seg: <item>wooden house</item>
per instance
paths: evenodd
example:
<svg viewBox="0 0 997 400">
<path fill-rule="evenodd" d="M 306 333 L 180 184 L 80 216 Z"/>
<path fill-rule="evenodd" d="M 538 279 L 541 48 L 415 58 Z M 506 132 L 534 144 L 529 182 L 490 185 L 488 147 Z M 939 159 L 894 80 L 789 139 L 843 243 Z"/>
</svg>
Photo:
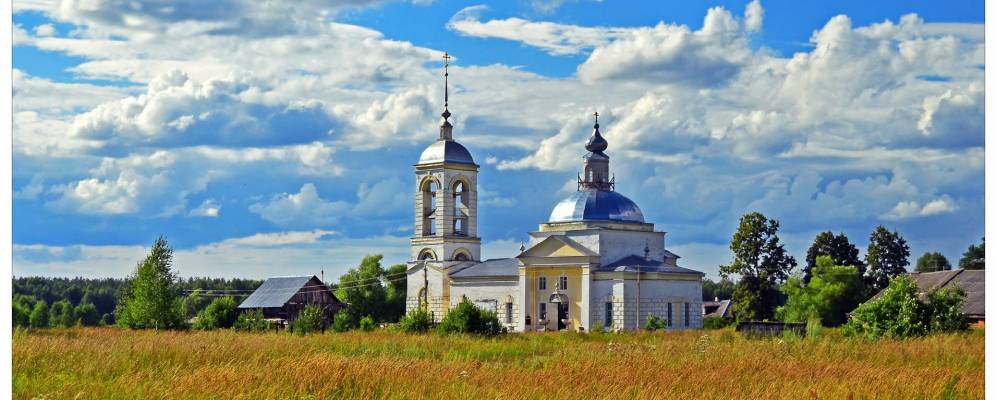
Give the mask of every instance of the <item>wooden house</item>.
<svg viewBox="0 0 997 400">
<path fill-rule="evenodd" d="M 293 322 L 301 311 L 306 305 L 313 304 L 317 305 L 321 308 L 326 324 L 330 324 L 334 315 L 346 306 L 338 299 L 337 299 L 332 290 L 314 275 L 308 276 L 277 277 L 269 278 L 244 301 L 237 307 L 242 310 L 253 309 L 260 309 L 266 319 L 283 324 Z"/>
</svg>

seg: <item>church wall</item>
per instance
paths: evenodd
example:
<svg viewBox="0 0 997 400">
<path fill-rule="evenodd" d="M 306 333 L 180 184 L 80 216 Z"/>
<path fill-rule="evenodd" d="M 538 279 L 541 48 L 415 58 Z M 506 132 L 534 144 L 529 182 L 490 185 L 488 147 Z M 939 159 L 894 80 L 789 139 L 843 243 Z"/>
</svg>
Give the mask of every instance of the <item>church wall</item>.
<svg viewBox="0 0 997 400">
<path fill-rule="evenodd" d="M 605 265 L 631 255 L 644 256 L 645 245 L 650 251 L 649 255 L 652 259 L 661 260 L 664 258 L 664 232 L 649 232 L 614 230 L 602 230 L 600 232 L 598 248 L 600 249 L 601 261 Z"/>
<path fill-rule="evenodd" d="M 667 318 L 667 303 L 672 303 L 673 329 L 702 329 L 702 319 L 701 282 L 697 280 L 642 280 L 640 284 L 640 317 L 637 316 L 636 298 L 637 294 L 637 283 L 635 279 L 614 279 L 610 280 L 592 280 L 592 293 L 590 311 L 591 322 L 605 325 L 606 302 L 613 302 L 613 324 L 616 329 L 632 330 L 643 326 L 650 314 L 661 318 Z M 684 324 L 684 303 L 689 303 L 689 327 Z"/>
<path fill-rule="evenodd" d="M 451 287 L 450 308 L 456 306 L 461 300 L 464 295 L 473 303 L 481 308 L 496 312 L 501 324 L 511 331 L 515 331 L 518 324 L 519 305 L 516 299 L 516 293 L 519 287 L 519 280 L 511 281 L 486 281 L 464 282 L 452 282 Z M 507 323 L 506 314 L 506 304 L 510 301 L 513 305 L 512 323 Z"/>
<path fill-rule="evenodd" d="M 413 311 L 419 307 L 420 297 L 420 292 L 426 285 L 425 279 L 428 278 L 428 292 L 429 310 L 437 321 L 443 317 L 448 309 L 450 294 L 450 287 L 444 283 L 450 278 L 444 276 L 444 274 L 434 268 L 429 268 L 425 276 L 422 267 L 408 270 L 407 281 L 406 306 L 406 313 Z"/>
</svg>

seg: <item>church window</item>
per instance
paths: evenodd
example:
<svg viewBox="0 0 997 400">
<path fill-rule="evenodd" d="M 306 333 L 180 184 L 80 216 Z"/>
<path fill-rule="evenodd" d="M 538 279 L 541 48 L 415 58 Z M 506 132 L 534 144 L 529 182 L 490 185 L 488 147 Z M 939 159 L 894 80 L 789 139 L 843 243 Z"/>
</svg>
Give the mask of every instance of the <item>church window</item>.
<svg viewBox="0 0 997 400">
<path fill-rule="evenodd" d="M 667 324 L 668 328 L 673 326 L 672 319 L 673 321 L 673 316 L 672 303 L 667 303 Z"/>
<path fill-rule="evenodd" d="M 435 218 L 428 218 L 427 221 L 426 234 L 429 235 L 436 235 L 436 227 Z"/>
<path fill-rule="evenodd" d="M 613 302 L 605 302 L 605 307 L 604 326 L 609 329 L 613 324 Z"/>
<path fill-rule="evenodd" d="M 684 317 L 683 315 L 684 326 L 689 327 L 690 325 L 689 319 L 690 317 L 690 304 L 688 303 L 684 303 Z"/>
<path fill-rule="evenodd" d="M 505 305 L 505 315 L 506 323 L 508 324 L 512 324 L 513 322 L 513 303 L 509 302 L 508 301 Z"/>
<path fill-rule="evenodd" d="M 457 235 L 467 235 L 467 215 L 466 211 L 467 207 L 467 185 L 462 181 L 457 181 L 454 185 L 453 189 L 454 203 L 454 208 L 453 233 Z"/>
<path fill-rule="evenodd" d="M 547 304 L 542 302 L 538 304 L 539 310 L 538 309 L 539 320 L 543 321 L 547 319 Z"/>
<path fill-rule="evenodd" d="M 426 249 L 421 252 L 419 256 L 419 260 L 435 260 L 435 256 L 431 250 Z"/>
<path fill-rule="evenodd" d="M 458 251 L 454 257 L 455 262 L 456 261 L 469 261 L 469 257 L 466 253 L 462 251 Z"/>
<path fill-rule="evenodd" d="M 423 203 L 422 226 L 422 235 L 426 236 L 435 235 L 436 233 L 435 218 L 437 205 L 436 198 L 436 193 L 438 189 L 438 185 L 434 180 L 430 179 L 423 184 L 422 193 Z"/>
<path fill-rule="evenodd" d="M 568 278 L 565 276 L 561 276 L 559 277 L 558 288 L 560 290 L 567 290 L 567 286 Z"/>
<path fill-rule="evenodd" d="M 538 280 L 538 290 L 546 290 L 547 287 L 546 283 L 546 277 L 544 276 L 540 276 Z"/>
</svg>

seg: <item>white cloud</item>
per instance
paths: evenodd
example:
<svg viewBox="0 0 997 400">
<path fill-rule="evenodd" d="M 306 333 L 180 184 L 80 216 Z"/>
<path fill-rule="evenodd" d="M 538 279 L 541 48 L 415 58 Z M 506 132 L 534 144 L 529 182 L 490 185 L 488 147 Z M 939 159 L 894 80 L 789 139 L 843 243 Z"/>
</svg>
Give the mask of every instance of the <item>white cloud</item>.
<svg viewBox="0 0 997 400">
<path fill-rule="evenodd" d="M 206 199 L 201 205 L 194 209 L 190 211 L 188 215 L 198 217 L 217 217 L 220 211 L 221 207 L 216 200 L 212 199 Z"/>
<path fill-rule="evenodd" d="M 35 35 L 42 37 L 54 36 L 56 33 L 55 27 L 51 24 L 40 24 L 34 28 Z"/>
<path fill-rule="evenodd" d="M 764 10 L 761 5 L 759 0 L 754 0 L 746 5 L 744 18 L 745 30 L 748 32 L 756 32 L 761 30 L 763 24 Z"/>
<path fill-rule="evenodd" d="M 249 208 L 250 211 L 279 226 L 328 226 L 334 224 L 348 212 L 350 208 L 349 203 L 341 201 L 329 201 L 320 197 L 314 184 L 306 183 L 300 189 L 298 193 L 286 193 L 275 195 L 269 202 L 252 204 Z"/>
<path fill-rule="evenodd" d="M 926 202 L 922 207 L 918 201 L 902 201 L 897 203 L 895 207 L 880 217 L 886 220 L 900 220 L 918 217 L 923 217 L 954 212 L 959 208 L 947 195 L 940 198 Z"/>
</svg>

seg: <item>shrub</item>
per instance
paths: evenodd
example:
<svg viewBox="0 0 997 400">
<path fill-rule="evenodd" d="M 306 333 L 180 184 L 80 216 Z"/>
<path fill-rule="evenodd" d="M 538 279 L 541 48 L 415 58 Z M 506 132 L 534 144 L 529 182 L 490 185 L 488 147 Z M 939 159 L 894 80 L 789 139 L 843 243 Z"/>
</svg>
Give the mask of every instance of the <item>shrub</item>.
<svg viewBox="0 0 997 400">
<path fill-rule="evenodd" d="M 108 313 L 106 313 L 101 316 L 99 323 L 100 326 L 109 326 L 114 324 L 112 314 Z"/>
<path fill-rule="evenodd" d="M 911 278 L 902 275 L 893 278 L 881 296 L 860 306 L 852 313 L 851 318 L 844 326 L 842 332 L 848 336 L 863 336 L 873 339 L 883 337 L 902 338 L 925 335 L 931 333 L 966 329 L 967 325 L 960 309 L 965 297 L 965 293 L 956 288 L 935 291 L 928 294 L 928 303 L 923 302 L 918 296 L 919 290 L 916 284 Z"/>
<path fill-rule="evenodd" d="M 21 327 L 28 326 L 30 318 L 29 317 L 30 313 L 27 311 L 20 305 L 16 303 L 12 303 L 12 326 L 16 327 L 20 326 Z"/>
<path fill-rule="evenodd" d="M 43 300 L 36 302 L 34 307 L 29 316 L 29 323 L 30 327 L 37 328 L 48 327 L 49 323 L 49 309 L 47 303 Z"/>
<path fill-rule="evenodd" d="M 206 329 L 227 328 L 232 327 L 238 317 L 238 312 L 236 303 L 233 297 L 226 296 L 215 299 L 203 310 L 199 313 L 193 327 L 196 329 Z"/>
<path fill-rule="evenodd" d="M 264 332 L 268 327 L 263 315 L 262 309 L 251 309 L 239 314 L 233 326 L 236 330 L 251 332 Z"/>
<path fill-rule="evenodd" d="M 76 318 L 82 326 L 96 326 L 99 322 L 99 317 L 97 309 L 95 305 L 90 303 L 84 303 L 77 306 L 74 311 Z"/>
<path fill-rule="evenodd" d="M 425 310 L 420 308 L 407 314 L 401 318 L 398 325 L 400 330 L 407 333 L 422 333 L 427 332 L 433 327 L 433 322 L 429 313 Z"/>
<path fill-rule="evenodd" d="M 655 331 L 657 329 L 665 329 L 667 326 L 667 319 L 661 318 L 654 315 L 648 315 L 648 317 L 645 324 L 644 329 L 651 331 Z"/>
<path fill-rule="evenodd" d="M 53 303 L 49 312 L 49 325 L 53 327 L 71 327 L 75 325 L 76 321 L 73 308 L 71 304 L 68 300 L 61 300 Z"/>
<path fill-rule="evenodd" d="M 486 335 L 494 335 L 502 332 L 502 328 L 496 313 L 480 309 L 464 297 L 458 305 L 451 310 L 437 327 L 438 332 L 443 334 L 468 333 Z"/>
<path fill-rule="evenodd" d="M 703 320 L 704 328 L 709 330 L 722 329 L 729 326 L 733 325 L 735 321 L 731 318 L 717 317 L 705 317 Z"/>
<path fill-rule="evenodd" d="M 352 327 L 350 315 L 344 310 L 339 312 L 335 314 L 331 327 L 333 331 L 342 333 L 343 332 L 349 331 Z"/>
<path fill-rule="evenodd" d="M 598 322 L 597 322 L 592 325 L 591 332 L 594 333 L 602 333 L 606 330 L 605 329 L 602 323 Z"/>
<path fill-rule="evenodd" d="M 321 308 L 317 305 L 313 304 L 307 304 L 302 310 L 292 324 L 292 330 L 297 333 L 302 334 L 323 330 L 324 322 Z"/>
<path fill-rule="evenodd" d="M 361 318 L 359 322 L 359 327 L 362 331 L 369 332 L 374 330 L 377 326 L 374 320 L 371 316 L 368 315 Z"/>
<path fill-rule="evenodd" d="M 819 256 L 813 269 L 811 281 L 807 282 L 799 275 L 792 276 L 780 289 L 787 297 L 785 305 L 779 307 L 776 312 L 777 318 L 787 321 L 798 322 L 808 321 L 813 318 L 819 318 L 825 326 L 839 326 L 847 320 L 847 314 L 861 301 L 865 289 L 861 276 L 855 267 L 847 266 L 835 266 L 830 256 Z"/>
</svg>

